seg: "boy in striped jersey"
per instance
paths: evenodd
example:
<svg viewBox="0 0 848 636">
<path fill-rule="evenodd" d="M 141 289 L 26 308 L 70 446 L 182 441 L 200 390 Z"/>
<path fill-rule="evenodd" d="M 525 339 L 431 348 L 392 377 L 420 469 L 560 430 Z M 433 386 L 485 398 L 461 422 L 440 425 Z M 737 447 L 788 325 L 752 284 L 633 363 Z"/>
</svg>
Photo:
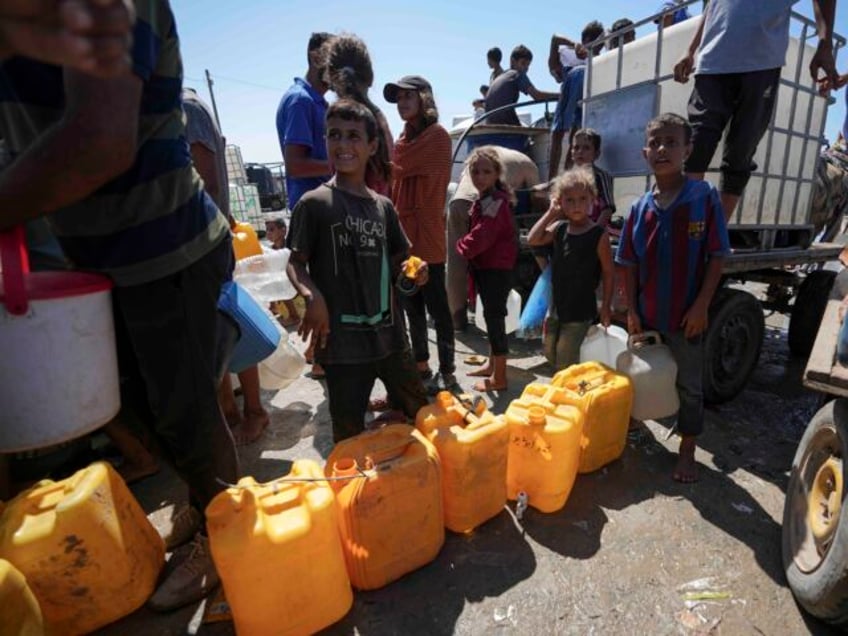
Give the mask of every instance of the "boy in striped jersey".
<svg viewBox="0 0 848 636">
<path fill-rule="evenodd" d="M 655 187 L 634 203 L 625 222 L 615 261 L 626 268 L 626 287 L 628 306 L 627 328 L 630 334 L 639 334 L 645 329 L 658 330 L 671 350 L 678 367 L 677 386 L 680 404 L 677 420 L 677 431 L 681 436 L 679 455 L 672 477 L 677 481 L 693 482 L 698 479 L 695 459 L 696 437 L 703 429 L 703 334 L 707 327 L 709 304 L 720 282 L 724 255 L 730 252 L 728 234 L 717 190 L 707 182 L 688 179 L 683 171 L 684 162 L 692 150 L 691 129 L 687 121 L 678 115 L 667 113 L 650 120 L 646 130 L 646 146 L 643 153 L 655 177 Z"/>
</svg>

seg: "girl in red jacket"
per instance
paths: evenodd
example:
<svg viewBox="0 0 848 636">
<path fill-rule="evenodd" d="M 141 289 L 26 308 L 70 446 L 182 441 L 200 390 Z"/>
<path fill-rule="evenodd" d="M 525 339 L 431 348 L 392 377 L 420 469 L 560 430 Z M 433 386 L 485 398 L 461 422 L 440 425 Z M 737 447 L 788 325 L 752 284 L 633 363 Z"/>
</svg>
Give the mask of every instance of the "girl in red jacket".
<svg viewBox="0 0 848 636">
<path fill-rule="evenodd" d="M 493 146 L 482 146 L 473 150 L 466 163 L 472 183 L 479 193 L 471 209 L 470 231 L 457 241 L 456 248 L 460 255 L 468 260 L 481 301 L 490 344 L 490 356 L 485 366 L 469 375 L 485 378 L 473 386 L 476 391 L 502 391 L 507 388 L 506 365 L 508 346 L 505 324 L 508 296 L 511 290 L 512 271 L 517 258 L 518 246 L 510 203 L 510 194 L 502 179 L 502 166 L 496 151 Z"/>
</svg>

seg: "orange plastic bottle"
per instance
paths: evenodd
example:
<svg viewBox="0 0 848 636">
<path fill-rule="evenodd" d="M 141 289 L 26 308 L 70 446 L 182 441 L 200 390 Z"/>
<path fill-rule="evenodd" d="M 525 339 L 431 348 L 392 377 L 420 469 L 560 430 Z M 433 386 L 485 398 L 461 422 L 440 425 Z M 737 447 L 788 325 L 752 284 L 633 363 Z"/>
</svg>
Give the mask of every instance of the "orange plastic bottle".
<svg viewBox="0 0 848 636">
<path fill-rule="evenodd" d="M 237 222 L 233 232 L 233 247 L 236 260 L 241 260 L 248 257 L 263 254 L 257 233 L 250 223 L 246 222 Z"/>
<path fill-rule="evenodd" d="M 481 400 L 475 410 L 471 410 L 449 392 L 444 391 L 438 394 L 434 403 L 419 409 L 416 418 L 416 428 L 432 442 L 438 451 L 442 466 L 442 485 L 445 525 L 449 530 L 460 533 L 468 532 L 500 513 L 506 503 L 506 474 L 509 431 L 505 421 L 494 416 Z"/>
<path fill-rule="evenodd" d="M 527 497 L 527 503 L 542 512 L 555 512 L 564 506 L 576 479 L 580 450 L 580 439 L 583 423 L 583 416 L 579 409 L 567 404 L 555 404 L 546 398 L 549 390 L 539 395 L 529 394 L 511 402 L 504 416 L 509 426 L 509 437 L 507 480 L 507 494 L 510 499 L 517 499 L 522 491 Z M 539 388 L 543 385 L 527 385 Z"/>
<path fill-rule="evenodd" d="M 219 493 L 207 507 L 206 514 L 211 552 L 223 585 L 237 632 L 248 636 L 266 634 L 289 635 L 314 633 L 341 619 L 351 607 L 353 598 L 338 534 L 334 494 L 317 462 L 298 459 L 285 479 L 314 481 L 278 481 L 259 485 L 250 477 L 241 478 L 237 487 Z"/>
<path fill-rule="evenodd" d="M 44 636 L 46 629 L 38 603 L 28 586 L 25 577 L 10 562 L 0 558 L 0 633 L 4 636 Z"/>
<path fill-rule="evenodd" d="M 551 385 L 565 389 L 564 394 L 555 394 L 552 400 L 577 406 L 584 414 L 582 449 L 578 472 L 587 473 L 598 469 L 620 457 L 626 445 L 633 394 L 632 384 L 627 376 L 616 372 L 599 362 L 587 362 L 571 366 L 557 373 L 552 380 Z"/>
<path fill-rule="evenodd" d="M 131 613 L 143 604 L 152 593 L 164 560 L 164 543 L 118 474 L 107 463 L 97 462 L 60 482 L 45 481 L 22 493 L 8 503 L 0 517 L 0 557 L 9 561 L 25 576 L 29 586 L 39 603 L 44 619 L 51 632 L 59 634 L 79 634 L 88 633 Z"/>
<path fill-rule="evenodd" d="M 338 443 L 328 458 L 324 473 L 329 477 L 352 477 L 348 480 L 331 482 L 337 494 L 340 532 L 348 571 L 352 585 L 359 590 L 377 589 L 430 562 L 436 557 L 444 541 L 444 520 L 441 489 L 440 460 L 434 447 L 416 428 L 403 424 L 391 424 L 377 430 L 366 432 Z"/>
</svg>

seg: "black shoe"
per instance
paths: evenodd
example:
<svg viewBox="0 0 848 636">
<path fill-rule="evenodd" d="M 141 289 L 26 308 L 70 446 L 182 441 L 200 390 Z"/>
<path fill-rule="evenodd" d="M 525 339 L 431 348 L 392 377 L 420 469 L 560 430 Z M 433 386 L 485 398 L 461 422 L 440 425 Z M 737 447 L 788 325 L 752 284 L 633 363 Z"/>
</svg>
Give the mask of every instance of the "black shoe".
<svg viewBox="0 0 848 636">
<path fill-rule="evenodd" d="M 462 391 L 457 382 L 456 377 L 453 373 L 446 373 L 438 372 L 426 386 L 428 395 L 433 396 L 442 391 L 456 392 L 457 391 Z"/>
</svg>

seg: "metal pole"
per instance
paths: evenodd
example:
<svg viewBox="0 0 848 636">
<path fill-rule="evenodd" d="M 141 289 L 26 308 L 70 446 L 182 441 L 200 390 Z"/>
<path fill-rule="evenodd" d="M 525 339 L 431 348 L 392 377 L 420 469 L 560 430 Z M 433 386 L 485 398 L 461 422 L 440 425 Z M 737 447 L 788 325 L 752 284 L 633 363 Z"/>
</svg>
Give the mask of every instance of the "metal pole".
<svg viewBox="0 0 848 636">
<path fill-rule="evenodd" d="M 207 83 L 212 105 L 215 118 L 219 131 L 223 132 L 222 129 L 218 112 L 214 94 L 213 89 L 213 81 L 207 68 L 205 72 Z"/>
</svg>

